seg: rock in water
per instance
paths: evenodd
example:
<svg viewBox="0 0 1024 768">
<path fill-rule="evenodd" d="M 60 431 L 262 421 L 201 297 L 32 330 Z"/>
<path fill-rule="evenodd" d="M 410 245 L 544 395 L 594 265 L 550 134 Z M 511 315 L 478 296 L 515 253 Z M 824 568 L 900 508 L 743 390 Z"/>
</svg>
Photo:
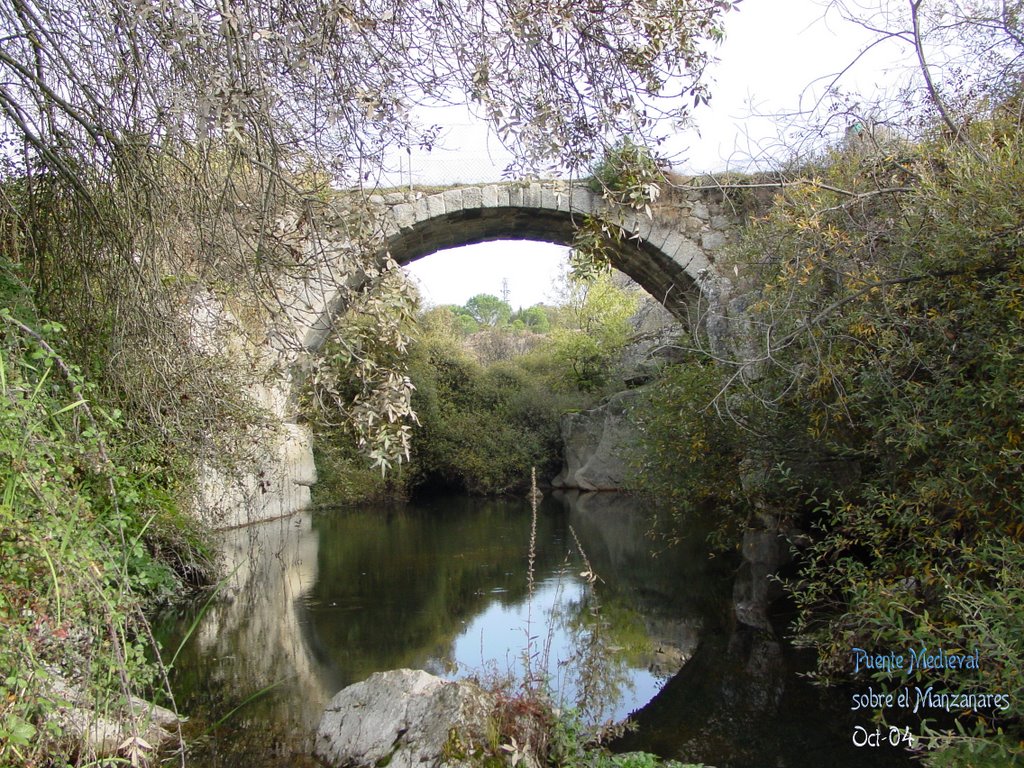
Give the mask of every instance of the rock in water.
<svg viewBox="0 0 1024 768">
<path fill-rule="evenodd" d="M 448 682 L 422 671 L 403 669 L 372 674 L 367 680 L 344 688 L 331 700 L 320 721 L 315 742 L 315 755 L 330 765 L 339 768 L 354 768 L 386 765 L 390 768 L 432 768 L 460 763 L 463 756 L 487 745 L 489 719 L 494 713 L 498 701 L 495 696 L 468 682 Z"/>
<path fill-rule="evenodd" d="M 630 447 L 639 443 L 640 433 L 630 414 L 630 409 L 641 390 L 637 389 L 614 394 L 603 404 L 590 410 L 564 415 L 560 424 L 564 449 L 564 463 L 562 471 L 552 482 L 553 487 L 594 491 L 616 491 L 624 488 L 629 471 L 627 457 Z"/>
</svg>

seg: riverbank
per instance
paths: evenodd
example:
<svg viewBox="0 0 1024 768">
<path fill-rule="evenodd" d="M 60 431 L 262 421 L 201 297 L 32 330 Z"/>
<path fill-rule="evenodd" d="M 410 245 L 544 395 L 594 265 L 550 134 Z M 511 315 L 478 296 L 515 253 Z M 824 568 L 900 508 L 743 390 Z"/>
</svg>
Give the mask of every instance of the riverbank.
<svg viewBox="0 0 1024 768">
<path fill-rule="evenodd" d="M 159 443 L 125 427 L 116 408 L 103 404 L 97 389 L 62 353 L 62 327 L 41 320 L 7 265 L 0 265 L 0 289 L 7 305 L 0 312 L 0 453 L 6 460 L 0 462 L 0 626 L 4 632 L 0 652 L 0 764 L 27 766 L 86 762 L 116 755 L 148 760 L 162 740 L 178 735 L 172 714 L 149 708 L 142 700 L 173 701 L 147 619 L 151 606 L 213 577 L 212 552 L 204 542 L 205 532 L 178 506 L 189 477 Z"/>
</svg>

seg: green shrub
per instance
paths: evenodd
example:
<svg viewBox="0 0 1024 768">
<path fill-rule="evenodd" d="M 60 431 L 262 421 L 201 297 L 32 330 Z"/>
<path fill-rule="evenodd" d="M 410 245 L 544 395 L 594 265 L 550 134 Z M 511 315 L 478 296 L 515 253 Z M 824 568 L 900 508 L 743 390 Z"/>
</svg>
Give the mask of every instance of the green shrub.
<svg viewBox="0 0 1024 768">
<path fill-rule="evenodd" d="M 565 405 L 564 399 L 547 391 L 544 381 L 526 369 L 521 360 L 482 366 L 470 358 L 467 352 L 451 340 L 428 338 L 413 346 L 409 373 L 416 389 L 412 401 L 420 423 L 413 431 L 410 483 L 413 487 L 446 487 L 476 494 L 491 494 L 522 490 L 534 465 L 544 475 L 553 473 L 559 454 L 559 418 Z"/>
<path fill-rule="evenodd" d="M 204 580 L 211 566 L 199 544 L 195 524 L 187 525 L 174 502 L 180 491 L 175 472 L 150 444 L 136 442 L 137 433 L 126 438 L 117 412 L 98 403 L 96 390 L 57 352 L 63 328 L 33 319 L 26 303 L 17 317 L 7 308 L 0 310 L 0 580 L 0 622 L 5 637 L 0 650 L 0 764 L 33 764 L 73 753 L 80 746 L 67 741 L 52 718 L 61 702 L 53 683 L 57 677 L 81 690 L 97 708 L 118 712 L 128 694 L 151 695 L 159 673 L 143 609 L 148 603 L 180 591 L 180 579 Z"/>
<path fill-rule="evenodd" d="M 467 302 L 483 325 L 498 325 L 467 339 L 459 307 L 438 307 L 418 315 L 414 329 L 411 316 L 398 325 L 414 339 L 406 357 L 380 342 L 374 320 L 355 308 L 343 317 L 339 338 L 329 342 L 322 362 L 308 383 L 302 407 L 316 434 L 318 468 L 321 478 L 315 491 L 318 503 L 349 503 L 373 498 L 398 497 L 430 490 L 460 490 L 483 495 L 523 491 L 532 466 L 538 468 L 542 478 L 555 476 L 561 457 L 560 417 L 622 384 L 616 374 L 618 361 L 632 330 L 629 320 L 637 305 L 636 294 L 616 286 L 609 274 L 589 282 L 570 280 L 566 304 L 551 315 L 541 306 L 522 311 L 516 319 L 548 334 L 527 334 L 508 327 L 508 305 L 492 296 L 479 295 Z M 368 399 L 367 372 L 352 375 L 357 367 L 401 378 L 407 399 L 393 409 L 416 419 L 398 419 L 379 428 L 391 430 L 396 460 L 408 448 L 408 467 L 390 460 L 386 474 L 369 472 L 369 464 L 354 447 L 362 437 L 347 426 L 346 412 Z"/>
<path fill-rule="evenodd" d="M 650 149 L 629 139 L 625 138 L 607 150 L 605 154 L 593 167 L 589 184 L 590 189 L 612 199 L 616 202 L 637 209 L 643 210 L 656 200 L 660 191 L 658 184 L 663 175 Z"/>
<path fill-rule="evenodd" d="M 724 266 L 749 298 L 743 335 L 715 359 L 698 354 L 667 373 L 637 410 L 645 447 L 638 460 L 638 486 L 668 500 L 677 516 L 706 503 L 737 526 L 756 514 L 781 526 L 794 522 L 809 533 L 789 592 L 798 607 L 797 640 L 818 651 L 818 679 L 827 683 L 853 681 L 852 647 L 883 653 L 918 648 L 980 653 L 980 669 L 935 670 L 916 681 L 954 692 L 1006 694 L 1011 706 L 997 711 L 929 711 L 921 726 L 931 765 L 1005 765 L 1024 758 L 1021 701 L 1024 694 L 1024 580 L 1024 238 L 1024 138 L 1015 114 L 1006 122 L 978 119 L 971 125 L 970 146 L 943 135 L 915 146 L 895 142 L 882 153 L 832 151 L 801 180 L 787 183 L 764 216 L 751 222 Z M 879 675 L 874 688 L 897 689 L 908 680 Z"/>
<path fill-rule="evenodd" d="M 383 475 L 362 452 L 357 450 L 350 436 L 327 431 L 318 435 L 315 444 L 315 458 L 317 470 L 317 481 L 312 490 L 312 502 L 318 506 L 352 505 L 367 502 L 401 499 L 407 494 L 404 484 L 406 468 L 402 465 Z"/>
<path fill-rule="evenodd" d="M 748 501 L 741 486 L 739 468 L 747 443 L 742 429 L 726 414 L 719 413 L 714 400 L 725 384 L 727 372 L 714 362 L 696 358 L 665 369 L 655 384 L 646 388 L 632 412 L 642 438 L 632 458 L 631 486 L 657 500 L 657 508 L 681 525 L 710 506 L 714 507 L 725 523 L 745 517 Z"/>
<path fill-rule="evenodd" d="M 802 443 L 804 460 L 835 461 L 856 469 L 845 484 L 829 489 L 814 478 L 800 478 L 802 498 L 816 500 L 813 514 L 804 520 L 814 535 L 799 578 L 789 586 L 801 612 L 800 638 L 818 649 L 820 676 L 832 682 L 851 675 L 851 647 L 883 651 L 909 648 L 980 649 L 986 655 L 980 669 L 932 675 L 933 682 L 964 692 L 1006 693 L 1016 702 L 1024 691 L 1019 671 L 1024 660 L 1024 610 L 1019 599 L 1024 500 L 1024 250 L 1020 234 L 1024 215 L 1024 136 L 991 123 L 987 137 L 980 121 L 972 127 L 973 148 L 942 141 L 899 149 L 899 156 L 835 155 L 818 178 L 787 187 L 767 216 L 751 225 L 735 257 L 737 270 L 757 296 L 750 309 L 751 343 L 761 346 L 735 365 L 747 367 L 718 401 L 758 420 L 742 423 L 756 446 L 775 446 L 774 463 L 799 473 L 800 458 L 784 446 Z M 1021 733 L 1019 704 L 1006 712 L 951 712 L 966 738 L 934 741 L 942 749 L 974 749 L 985 738 L 1017 753 Z M 947 760 L 940 752 L 929 759 L 938 765 Z"/>
<path fill-rule="evenodd" d="M 588 279 L 571 278 L 569 282 L 569 294 L 561 312 L 562 322 L 550 332 L 547 348 L 550 370 L 554 374 L 549 383 L 553 389 L 570 390 L 592 393 L 613 391 L 622 386 L 621 379 L 616 379 L 617 363 L 633 332 L 630 320 L 640 302 L 635 292 L 618 287 L 610 274 L 604 273 Z"/>
</svg>

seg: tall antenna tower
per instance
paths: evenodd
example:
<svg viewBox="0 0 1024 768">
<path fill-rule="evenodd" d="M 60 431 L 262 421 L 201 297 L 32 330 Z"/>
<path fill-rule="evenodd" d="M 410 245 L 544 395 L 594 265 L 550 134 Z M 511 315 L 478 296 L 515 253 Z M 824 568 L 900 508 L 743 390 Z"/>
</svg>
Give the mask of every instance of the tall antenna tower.
<svg viewBox="0 0 1024 768">
<path fill-rule="evenodd" d="M 501 297 L 503 301 L 507 304 L 509 300 L 510 292 L 509 286 L 507 277 L 502 279 L 501 293 Z"/>
</svg>

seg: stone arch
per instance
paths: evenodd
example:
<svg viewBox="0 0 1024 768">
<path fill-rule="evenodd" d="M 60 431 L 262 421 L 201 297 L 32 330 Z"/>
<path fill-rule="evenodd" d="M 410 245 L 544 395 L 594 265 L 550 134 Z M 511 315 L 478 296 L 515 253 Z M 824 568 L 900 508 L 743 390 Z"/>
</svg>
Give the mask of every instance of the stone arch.
<svg viewBox="0 0 1024 768">
<path fill-rule="evenodd" d="M 571 245 L 576 224 L 585 216 L 599 214 L 618 225 L 628 234 L 613 258 L 613 266 L 627 274 L 684 323 L 698 295 L 714 300 L 715 284 L 712 254 L 724 241 L 724 231 L 735 224 L 723 219 L 714 223 L 702 190 L 690 196 L 680 210 L 649 217 L 640 212 L 608 205 L 603 199 L 583 186 L 560 182 L 509 183 L 453 188 L 432 194 L 394 193 L 371 200 L 378 206 L 385 251 L 401 266 L 439 250 L 494 240 L 533 240 Z M 338 308 L 336 299 L 327 301 L 305 335 L 304 344 L 308 351 L 315 352 L 330 332 L 332 318 Z"/>
<path fill-rule="evenodd" d="M 695 188 L 678 193 L 673 201 L 660 203 L 653 219 L 631 210 L 611 207 L 584 187 L 561 182 L 513 183 L 447 189 L 433 194 L 395 192 L 371 198 L 371 226 L 381 234 L 381 255 L 388 253 L 402 265 L 440 249 L 499 239 L 528 239 L 570 244 L 576 221 L 589 214 L 599 214 L 622 227 L 629 236 L 616 255 L 613 263 L 685 322 L 696 298 L 705 302 L 706 313 L 702 319 L 714 349 L 713 325 L 723 326 L 723 300 L 729 283 L 716 275 L 714 253 L 741 224 L 736 216 L 730 216 L 720 190 Z M 368 276 L 353 267 L 352 248 L 340 227 L 334 237 L 306 237 L 301 246 L 312 269 L 280 276 L 279 293 L 289 299 L 280 308 L 276 326 L 268 329 L 262 342 L 261 375 L 252 382 L 252 396 L 278 420 L 283 434 L 272 446 L 260 445 L 266 455 L 260 468 L 241 482 L 223 478 L 212 469 L 203 480 L 203 504 L 245 511 L 245 518 L 226 521 L 225 526 L 285 515 L 309 505 L 309 488 L 316 480 L 310 428 L 297 421 L 296 390 L 331 331 L 334 318 L 344 309 L 341 283 L 353 289 L 366 282 Z M 352 215 L 340 207 L 338 216 Z M 232 330 L 243 325 L 231 320 Z"/>
</svg>

